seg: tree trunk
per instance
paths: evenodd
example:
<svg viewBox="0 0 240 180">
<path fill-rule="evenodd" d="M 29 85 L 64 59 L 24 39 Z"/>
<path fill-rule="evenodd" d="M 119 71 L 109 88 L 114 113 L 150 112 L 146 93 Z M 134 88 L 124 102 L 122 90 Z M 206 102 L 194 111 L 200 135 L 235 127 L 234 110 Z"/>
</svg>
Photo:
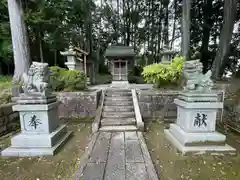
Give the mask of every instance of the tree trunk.
<svg viewBox="0 0 240 180">
<path fill-rule="evenodd" d="M 206 3 L 204 3 L 203 8 L 203 34 L 202 38 L 201 53 L 201 57 L 200 61 L 202 62 L 203 66 L 203 73 L 206 73 L 209 67 L 208 48 L 210 36 L 211 29 L 213 24 L 213 20 L 212 22 L 211 17 L 213 14 L 213 8 L 212 4 L 213 0 L 206 0 Z"/>
<path fill-rule="evenodd" d="M 151 51 L 150 50 L 150 45 L 151 33 L 150 29 L 151 31 L 151 27 L 149 21 L 150 23 L 151 15 L 150 11 L 151 9 L 151 2 L 149 1 L 147 1 L 147 7 L 148 7 L 147 11 L 147 15 L 146 19 L 148 20 L 147 27 L 146 29 L 148 30 L 145 32 L 149 33 L 147 35 L 148 40 L 147 38 L 147 52 Z M 148 53 L 148 57 L 149 59 L 149 55 Z"/>
<path fill-rule="evenodd" d="M 40 59 L 43 64 L 44 62 L 43 52 L 42 43 L 42 32 L 39 31 L 39 47 Z"/>
<path fill-rule="evenodd" d="M 30 52 L 28 39 L 27 35 L 26 26 L 23 17 L 23 12 L 22 1 L 20 0 L 8 0 L 8 7 L 9 15 L 11 30 L 12 42 L 13 46 L 14 62 L 15 67 L 14 72 L 13 81 L 15 82 L 19 82 L 23 80 L 23 76 L 22 78 L 23 73 L 27 73 L 29 67 L 30 61 Z"/>
<path fill-rule="evenodd" d="M 183 0 L 182 9 L 182 55 L 184 56 L 186 61 L 189 60 L 190 42 L 190 28 L 191 20 L 190 16 L 191 4 L 191 0 Z"/>
<path fill-rule="evenodd" d="M 167 47 L 169 47 L 169 41 L 168 26 L 168 17 L 169 11 L 168 13 L 169 9 L 168 11 L 169 0 L 165 0 L 167 1 L 164 1 L 164 30 L 163 35 L 164 45 Z"/>
<path fill-rule="evenodd" d="M 130 7 L 129 0 L 127 2 L 127 9 L 126 24 L 126 45 L 129 46 L 130 45 L 131 35 L 131 31 L 130 33 L 131 29 L 131 26 L 130 17 L 131 19 L 130 14 Z"/>
<path fill-rule="evenodd" d="M 220 38 L 219 47 L 217 53 L 213 62 L 212 69 L 212 75 L 213 79 L 219 79 L 221 75 L 221 69 L 224 64 L 224 60 L 226 61 L 228 55 L 230 44 L 230 42 L 232 38 L 232 34 L 235 20 L 236 16 L 237 8 L 237 0 L 225 0 L 224 7 L 224 19 L 223 26 L 221 31 Z"/>
<path fill-rule="evenodd" d="M 123 17 L 123 44 L 126 45 L 126 18 Z M 123 15 L 125 15 L 125 10 L 126 12 L 125 7 L 125 0 L 122 0 L 122 7 Z"/>
<path fill-rule="evenodd" d="M 54 64 L 56 67 L 58 63 L 57 62 L 57 49 L 55 49 L 54 52 Z M 55 47 L 56 47 L 56 46 L 55 45 Z"/>
<path fill-rule="evenodd" d="M 158 25 L 158 29 L 157 44 L 158 48 L 157 52 L 158 56 L 159 56 L 161 48 L 162 34 L 162 16 L 163 12 L 162 14 L 163 10 L 163 7 L 162 2 L 159 6 L 159 11 L 158 9 L 159 14 Z"/>
<path fill-rule="evenodd" d="M 154 46 L 154 38 L 155 32 L 154 34 L 155 29 L 154 22 L 154 12 L 155 14 L 154 10 L 153 6 L 154 8 L 154 0 L 151 0 L 151 55 L 153 58 L 154 52 L 154 48 L 153 50 Z"/>
<path fill-rule="evenodd" d="M 119 37 L 120 31 L 120 10 L 119 12 L 120 8 L 119 6 L 120 6 L 119 0 L 117 0 L 117 18 L 118 16 L 117 23 L 118 23 L 117 28 L 118 37 Z M 117 38 L 117 45 L 119 42 L 119 38 Z M 102 0 L 101 1 L 101 10 L 102 8 Z"/>
<path fill-rule="evenodd" d="M 177 9 L 177 0 L 174 0 L 173 4 L 174 2 L 174 19 L 173 26 L 172 37 L 170 47 L 170 49 L 172 49 L 175 38 L 176 27 L 177 13 L 176 15 L 177 11 L 176 13 Z"/>
</svg>

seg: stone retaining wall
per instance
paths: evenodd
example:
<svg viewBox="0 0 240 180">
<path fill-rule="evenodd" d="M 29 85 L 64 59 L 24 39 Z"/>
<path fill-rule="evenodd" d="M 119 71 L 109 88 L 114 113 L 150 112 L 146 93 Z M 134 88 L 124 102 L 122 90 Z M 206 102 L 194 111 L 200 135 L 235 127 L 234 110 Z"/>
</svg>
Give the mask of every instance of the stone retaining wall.
<svg viewBox="0 0 240 180">
<path fill-rule="evenodd" d="M 20 124 L 19 120 L 19 116 L 18 112 L 13 112 L 12 109 L 13 103 L 9 104 L 3 105 L 0 106 L 0 135 L 4 135 L 4 134 L 12 131 L 17 129 L 18 128 Z"/>
<path fill-rule="evenodd" d="M 87 92 L 59 92 L 57 93 L 57 97 L 58 99 L 61 103 L 59 107 L 59 117 L 62 118 L 67 118 L 72 117 L 76 118 L 80 117 L 95 116 L 101 94 L 101 90 L 95 90 L 97 91 Z"/>
<path fill-rule="evenodd" d="M 163 115 L 162 112 L 164 107 L 168 106 L 168 110 L 165 113 L 164 117 L 167 118 L 174 118 L 176 115 L 176 108 L 175 104 L 173 104 L 174 99 L 178 96 L 179 92 L 177 91 L 167 91 L 147 90 L 140 90 L 137 92 L 138 96 L 139 104 L 141 113 L 144 120 L 153 119 L 158 118 L 158 117 Z"/>
<path fill-rule="evenodd" d="M 145 122 L 146 121 L 152 119 L 157 119 L 155 118 L 163 117 L 164 121 L 169 121 L 171 122 L 175 120 L 177 115 L 177 108 L 175 104 L 174 103 L 174 99 L 178 97 L 180 91 L 169 90 L 165 91 L 161 90 L 138 90 L 137 95 L 138 93 L 138 96 L 139 104 L 142 116 Z M 218 91 L 219 97 L 219 101 L 222 101 L 222 97 L 223 93 L 222 91 Z"/>
<path fill-rule="evenodd" d="M 240 132 L 240 108 L 239 104 L 236 104 L 230 100 L 228 102 L 227 100 L 225 104 L 224 105 L 224 112 L 222 122 L 223 123 L 229 127 L 230 129 Z"/>
</svg>

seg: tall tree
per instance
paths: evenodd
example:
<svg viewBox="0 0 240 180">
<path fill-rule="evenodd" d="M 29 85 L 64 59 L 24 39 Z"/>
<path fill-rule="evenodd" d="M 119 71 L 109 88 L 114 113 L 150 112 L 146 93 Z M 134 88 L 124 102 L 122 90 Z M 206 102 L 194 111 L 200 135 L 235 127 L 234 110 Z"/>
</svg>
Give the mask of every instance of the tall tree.
<svg viewBox="0 0 240 180">
<path fill-rule="evenodd" d="M 169 34 L 168 32 L 169 28 L 168 30 L 169 25 L 168 21 L 169 15 L 169 7 L 168 9 L 169 3 L 171 1 L 167 0 L 165 0 L 163 1 L 164 11 L 164 26 L 163 35 L 164 45 L 167 47 L 169 47 Z"/>
<path fill-rule="evenodd" d="M 225 0 L 224 5 L 224 21 L 220 36 L 220 38 L 219 47 L 212 66 L 212 72 L 213 72 L 212 76 L 214 79 L 218 79 L 222 77 L 221 76 L 224 70 L 226 64 L 228 60 L 228 54 L 232 37 L 233 29 L 236 15 L 237 9 L 237 0 Z"/>
<path fill-rule="evenodd" d="M 14 58 L 14 63 L 15 67 L 13 81 L 16 82 L 22 81 L 22 75 L 27 72 L 29 67 L 30 61 L 30 54 L 28 38 L 25 24 L 24 19 L 23 9 L 22 2 L 21 0 L 8 0 L 8 6 L 9 16 L 11 28 L 12 41 Z"/>
<path fill-rule="evenodd" d="M 189 60 L 190 46 L 190 26 L 191 20 L 190 16 L 191 4 L 191 0 L 183 0 L 182 9 L 182 50 L 182 54 L 185 58 L 186 61 Z"/>
<path fill-rule="evenodd" d="M 203 11 L 203 32 L 202 37 L 201 54 L 201 61 L 203 64 L 203 72 L 205 73 L 208 69 L 209 60 L 208 57 L 208 49 L 209 45 L 210 33 L 213 23 L 212 17 L 213 13 L 213 0 L 204 0 Z"/>
<path fill-rule="evenodd" d="M 175 38 L 176 27 L 177 13 L 177 0 L 173 0 L 173 6 L 174 12 L 173 25 L 172 36 L 171 40 L 170 49 L 174 48 L 173 47 L 173 45 Z"/>
</svg>

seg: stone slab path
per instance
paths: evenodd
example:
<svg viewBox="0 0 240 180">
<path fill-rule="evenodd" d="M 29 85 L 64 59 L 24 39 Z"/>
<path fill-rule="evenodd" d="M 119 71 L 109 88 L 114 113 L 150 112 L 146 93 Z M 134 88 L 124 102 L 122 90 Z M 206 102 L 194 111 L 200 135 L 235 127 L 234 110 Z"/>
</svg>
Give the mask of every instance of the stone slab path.
<svg viewBox="0 0 240 180">
<path fill-rule="evenodd" d="M 155 170 L 143 136 L 141 132 L 132 131 L 134 132 L 98 132 L 92 139 L 88 147 L 88 151 L 80 162 L 78 169 L 74 175 L 73 180 L 81 180 L 79 179 L 88 180 L 159 180 Z"/>
</svg>

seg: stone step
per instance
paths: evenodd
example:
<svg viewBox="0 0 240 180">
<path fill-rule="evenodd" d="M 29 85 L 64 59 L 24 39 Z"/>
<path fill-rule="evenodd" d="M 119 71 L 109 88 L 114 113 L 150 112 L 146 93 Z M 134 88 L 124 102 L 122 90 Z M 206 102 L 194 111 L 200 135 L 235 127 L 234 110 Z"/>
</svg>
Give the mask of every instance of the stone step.
<svg viewBox="0 0 240 180">
<path fill-rule="evenodd" d="M 128 101 L 132 100 L 132 97 L 130 96 L 120 96 L 116 97 L 118 96 L 114 97 L 105 96 L 105 100 L 108 101 L 119 101 L 130 100 Z"/>
<path fill-rule="evenodd" d="M 106 105 L 108 106 L 104 106 L 103 109 L 103 111 L 108 112 L 130 112 L 134 111 L 134 107 L 130 105 L 129 107 L 129 105 L 125 106 L 111 105 L 113 106 Z"/>
<path fill-rule="evenodd" d="M 132 97 L 132 94 L 130 93 L 125 93 L 119 92 L 121 93 L 106 93 L 106 97 Z"/>
<path fill-rule="evenodd" d="M 109 90 L 108 88 L 106 92 L 131 92 L 131 90 L 129 89 L 113 88 L 109 88 Z"/>
<path fill-rule="evenodd" d="M 104 106 L 133 106 L 133 104 L 132 100 L 130 101 L 131 100 L 117 101 L 108 100 L 106 101 L 105 99 L 104 104 Z"/>
<path fill-rule="evenodd" d="M 122 131 L 137 131 L 137 127 L 133 125 L 129 125 L 131 126 L 105 126 L 100 128 L 99 131 L 111 132 Z"/>
<path fill-rule="evenodd" d="M 119 95 L 126 96 L 124 95 L 128 96 L 132 95 L 132 92 L 130 91 L 106 91 L 106 93 L 104 94 L 109 95 Z"/>
<path fill-rule="evenodd" d="M 119 119 L 121 118 L 118 119 L 114 118 L 116 119 L 110 118 L 103 118 L 101 121 L 101 125 L 104 126 L 116 126 L 131 125 L 135 125 L 136 123 L 136 122 L 135 118 L 123 118 Z"/>
<path fill-rule="evenodd" d="M 135 118 L 135 113 L 133 112 L 103 112 L 102 115 L 102 117 L 107 118 Z"/>
</svg>

